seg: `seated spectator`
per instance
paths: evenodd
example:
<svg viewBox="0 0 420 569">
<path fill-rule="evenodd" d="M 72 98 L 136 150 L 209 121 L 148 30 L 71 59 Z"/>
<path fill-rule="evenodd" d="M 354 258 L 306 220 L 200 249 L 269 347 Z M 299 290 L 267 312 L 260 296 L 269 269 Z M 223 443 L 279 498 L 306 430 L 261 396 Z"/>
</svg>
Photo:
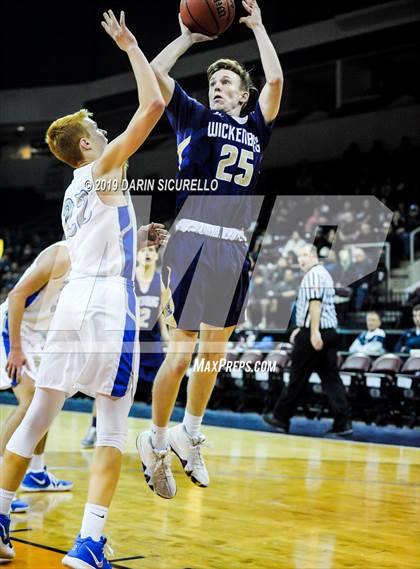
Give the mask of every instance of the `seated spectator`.
<svg viewBox="0 0 420 569">
<path fill-rule="evenodd" d="M 405 232 L 403 233 L 404 245 L 405 258 L 408 259 L 410 258 L 410 233 L 420 226 L 420 210 L 419 206 L 415 203 L 414 203 L 409 206 L 407 215 L 405 221 Z"/>
<path fill-rule="evenodd" d="M 294 253 L 292 254 L 297 255 L 297 252 L 305 243 L 304 239 L 301 238 L 299 232 L 295 230 L 293 232 L 291 237 L 287 242 L 283 250 L 282 255 L 287 258 L 289 253 Z"/>
<path fill-rule="evenodd" d="M 409 353 L 413 349 L 420 349 L 420 304 L 413 307 L 412 316 L 413 316 L 414 328 L 403 333 L 399 340 L 394 348 L 396 352 Z"/>
<path fill-rule="evenodd" d="M 361 248 L 352 248 L 352 263 L 346 275 L 356 284 L 353 285 L 354 291 L 354 311 L 361 311 L 368 295 L 369 289 L 369 284 L 371 279 L 370 274 L 372 271 L 372 264 L 370 260 L 367 256 L 365 250 Z"/>
<path fill-rule="evenodd" d="M 338 236 L 342 243 L 348 243 L 355 242 L 358 238 L 360 234 L 360 231 L 358 227 L 359 224 L 356 223 L 354 213 L 351 211 L 346 211 L 338 216 Z"/>
<path fill-rule="evenodd" d="M 352 344 L 349 349 L 349 353 L 361 353 L 366 355 L 375 356 L 381 355 L 385 352 L 384 345 L 386 333 L 380 328 L 381 324 L 381 320 L 379 314 L 374 311 L 367 313 L 366 319 L 367 331 L 361 333 L 358 337 Z"/>
<path fill-rule="evenodd" d="M 403 235 L 405 231 L 405 221 L 404 217 L 401 212 L 398 208 L 394 213 L 391 223 L 390 231 L 388 237 L 388 241 L 391 247 L 391 268 L 395 268 L 399 266 L 400 259 L 404 256 L 404 240 Z"/>
</svg>

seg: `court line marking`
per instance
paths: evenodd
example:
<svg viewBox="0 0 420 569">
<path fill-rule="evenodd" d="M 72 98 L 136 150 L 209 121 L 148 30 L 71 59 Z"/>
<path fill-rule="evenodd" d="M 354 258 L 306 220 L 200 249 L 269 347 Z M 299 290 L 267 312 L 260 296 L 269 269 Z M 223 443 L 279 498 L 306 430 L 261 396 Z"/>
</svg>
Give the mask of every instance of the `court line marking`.
<svg viewBox="0 0 420 569">
<path fill-rule="evenodd" d="M 42 549 L 65 555 L 69 552 L 56 548 L 49 546 L 44 545 L 35 543 L 30 541 L 19 538 L 13 538 L 13 541 L 19 542 L 28 545 Z M 116 569 L 129 569 L 131 568 L 121 565 L 114 565 L 114 563 L 111 559 L 110 562 Z"/>
<path fill-rule="evenodd" d="M 116 559 L 112 562 L 131 561 L 129 560 L 145 559 L 145 556 L 139 555 L 140 556 L 136 556 L 121 558 Z"/>
<path fill-rule="evenodd" d="M 323 477 L 308 476 L 304 475 L 303 476 L 281 475 L 265 475 L 260 473 L 257 478 L 270 479 L 291 479 L 312 480 L 329 481 L 345 483 L 355 483 L 368 485 L 371 484 L 377 484 L 397 486 L 407 487 L 411 487 L 415 488 L 420 487 L 420 484 L 416 483 L 405 483 L 389 482 L 378 480 L 374 480 L 370 481 L 366 480 L 355 480 L 343 478 Z M 223 474 L 225 475 L 217 474 L 221 478 L 226 478 L 233 477 L 237 476 L 234 473 L 230 474 Z M 255 474 L 249 475 L 244 474 L 247 478 L 255 478 Z"/>
</svg>

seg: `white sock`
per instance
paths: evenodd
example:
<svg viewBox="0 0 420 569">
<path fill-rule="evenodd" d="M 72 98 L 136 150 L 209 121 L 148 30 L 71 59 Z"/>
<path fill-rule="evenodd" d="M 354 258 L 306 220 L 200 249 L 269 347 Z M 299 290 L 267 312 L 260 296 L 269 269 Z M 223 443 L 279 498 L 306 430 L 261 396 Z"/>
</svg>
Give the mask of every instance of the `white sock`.
<svg viewBox="0 0 420 569">
<path fill-rule="evenodd" d="M 195 416 L 191 414 L 186 410 L 185 411 L 183 422 L 188 434 L 192 437 L 199 435 L 201 424 L 202 424 L 203 416 Z"/>
<path fill-rule="evenodd" d="M 6 490 L 0 489 L 0 514 L 6 515 L 10 515 L 11 504 L 13 500 L 15 497 L 15 492 L 8 491 Z"/>
<path fill-rule="evenodd" d="M 168 434 L 167 436 L 168 427 L 160 427 L 152 424 L 151 430 L 152 434 L 152 446 L 157 450 L 166 450 L 168 446 Z"/>
<path fill-rule="evenodd" d="M 38 455 L 34 454 L 30 462 L 28 469 L 28 471 L 37 472 L 42 472 L 44 471 L 45 463 L 45 456 L 43 452 L 42 454 Z"/>
<path fill-rule="evenodd" d="M 103 530 L 108 517 L 108 508 L 94 504 L 86 503 L 84 513 L 80 534 L 82 539 L 89 537 L 98 542 L 103 534 Z"/>
</svg>

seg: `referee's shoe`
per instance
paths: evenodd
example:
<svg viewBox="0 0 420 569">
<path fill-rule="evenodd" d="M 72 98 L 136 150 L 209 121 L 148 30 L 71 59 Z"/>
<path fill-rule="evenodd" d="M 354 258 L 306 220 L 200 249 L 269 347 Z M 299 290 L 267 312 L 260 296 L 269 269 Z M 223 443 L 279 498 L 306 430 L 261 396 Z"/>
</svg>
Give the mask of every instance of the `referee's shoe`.
<svg viewBox="0 0 420 569">
<path fill-rule="evenodd" d="M 325 435 L 348 436 L 349 436 L 353 434 L 353 430 L 351 422 L 347 421 L 346 422 L 339 424 L 334 422 L 331 428 L 326 431 Z"/>
<path fill-rule="evenodd" d="M 289 425 L 286 423 L 280 420 L 272 413 L 268 413 L 263 415 L 263 419 L 266 423 L 275 428 L 277 432 L 285 434 L 288 434 L 289 430 Z"/>
</svg>

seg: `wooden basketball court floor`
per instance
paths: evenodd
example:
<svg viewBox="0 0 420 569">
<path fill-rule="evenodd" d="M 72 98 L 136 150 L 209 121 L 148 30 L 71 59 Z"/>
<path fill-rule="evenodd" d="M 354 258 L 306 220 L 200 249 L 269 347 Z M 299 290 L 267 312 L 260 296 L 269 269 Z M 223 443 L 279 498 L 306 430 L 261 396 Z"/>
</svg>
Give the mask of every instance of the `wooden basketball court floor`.
<svg viewBox="0 0 420 569">
<path fill-rule="evenodd" d="M 167 501 L 155 496 L 145 485 L 135 450 L 135 439 L 138 432 L 148 427 L 149 421 L 130 418 L 129 439 L 119 489 L 111 510 L 107 531 L 116 568 L 141 569 L 418 569 L 420 565 L 420 450 L 413 448 L 336 441 L 212 427 L 203 429 L 213 447 L 206 450 L 207 463 L 212 477 L 211 487 L 204 489 L 195 487 L 183 473 L 176 458 L 173 463 L 179 491 L 175 499 Z M 92 452 L 80 450 L 80 441 L 89 422 L 87 413 L 62 412 L 53 426 L 47 448 L 47 464 L 59 477 L 74 480 L 74 491 L 66 494 L 21 494 L 31 505 L 30 513 L 14 515 L 12 526 L 18 558 L 8 566 L 12 569 L 52 569 L 61 567 L 62 552 L 67 551 L 79 529 L 86 491 Z M 11 408 L 3 405 L 0 415 L 3 419 Z"/>
</svg>

